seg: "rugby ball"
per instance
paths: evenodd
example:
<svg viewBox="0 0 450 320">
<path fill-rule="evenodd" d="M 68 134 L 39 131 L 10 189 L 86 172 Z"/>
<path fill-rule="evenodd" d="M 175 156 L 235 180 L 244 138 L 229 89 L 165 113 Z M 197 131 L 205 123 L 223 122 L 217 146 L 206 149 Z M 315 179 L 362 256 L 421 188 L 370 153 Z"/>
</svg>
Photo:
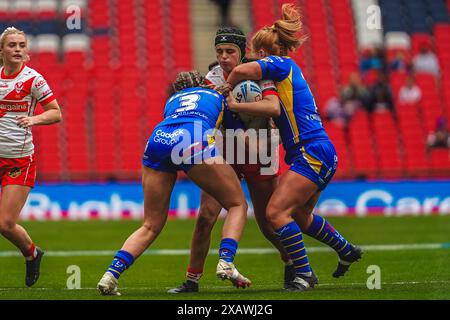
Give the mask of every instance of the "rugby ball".
<svg viewBox="0 0 450 320">
<path fill-rule="evenodd" d="M 234 97 L 238 103 L 245 102 L 254 102 L 262 100 L 262 91 L 260 87 L 256 82 L 250 80 L 246 80 L 237 84 L 233 90 L 232 93 Z M 253 116 L 248 114 L 243 113 L 239 113 L 239 117 L 244 123 L 247 129 L 251 128 L 256 129 L 268 128 L 269 124 L 269 118 Z"/>
</svg>

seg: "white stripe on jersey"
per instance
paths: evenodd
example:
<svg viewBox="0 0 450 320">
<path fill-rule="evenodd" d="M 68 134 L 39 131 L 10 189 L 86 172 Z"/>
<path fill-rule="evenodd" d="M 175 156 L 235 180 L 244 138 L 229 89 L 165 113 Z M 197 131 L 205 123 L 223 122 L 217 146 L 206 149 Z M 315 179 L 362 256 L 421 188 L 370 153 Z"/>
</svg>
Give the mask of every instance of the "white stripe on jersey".
<svg viewBox="0 0 450 320">
<path fill-rule="evenodd" d="M 17 124 L 16 117 L 20 115 L 33 116 L 35 112 L 36 106 L 39 101 L 47 100 L 53 97 L 52 91 L 43 77 L 36 70 L 25 66 L 16 77 L 12 79 L 0 77 L 0 157 L 5 158 L 16 158 L 30 156 L 34 151 L 34 146 L 32 140 L 31 128 L 20 128 Z M 3 72 L 3 66 L 0 70 L 0 76 Z"/>
<path fill-rule="evenodd" d="M 26 183 L 30 167 L 31 167 L 31 164 L 33 160 L 33 155 L 28 156 L 30 157 L 30 159 L 29 164 L 27 168 L 25 177 L 24 181 L 24 185 Z"/>
</svg>

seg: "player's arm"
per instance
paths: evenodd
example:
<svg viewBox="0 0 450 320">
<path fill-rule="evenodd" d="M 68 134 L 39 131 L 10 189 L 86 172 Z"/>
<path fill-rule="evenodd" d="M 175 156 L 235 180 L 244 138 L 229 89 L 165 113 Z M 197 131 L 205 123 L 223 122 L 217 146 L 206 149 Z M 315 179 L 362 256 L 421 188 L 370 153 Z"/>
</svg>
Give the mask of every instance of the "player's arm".
<svg viewBox="0 0 450 320">
<path fill-rule="evenodd" d="M 38 115 L 32 116 L 17 116 L 17 123 L 19 127 L 25 128 L 30 127 L 36 125 L 48 125 L 56 123 L 62 121 L 62 116 L 60 108 L 58 103 L 56 99 L 43 106 L 44 112 Z"/>
<path fill-rule="evenodd" d="M 246 113 L 254 116 L 269 117 L 279 117 L 281 112 L 280 106 L 279 99 L 278 95 L 272 94 L 264 96 L 262 100 L 255 102 L 244 102 L 238 103 L 235 99 L 232 94 L 229 94 L 227 98 L 228 107 L 232 111 L 239 113 Z"/>
<path fill-rule="evenodd" d="M 257 61 L 241 64 L 235 67 L 229 75 L 227 79 L 227 83 L 229 83 L 233 89 L 235 85 L 242 81 L 247 80 L 261 80 L 263 76 L 261 67 Z"/>
</svg>

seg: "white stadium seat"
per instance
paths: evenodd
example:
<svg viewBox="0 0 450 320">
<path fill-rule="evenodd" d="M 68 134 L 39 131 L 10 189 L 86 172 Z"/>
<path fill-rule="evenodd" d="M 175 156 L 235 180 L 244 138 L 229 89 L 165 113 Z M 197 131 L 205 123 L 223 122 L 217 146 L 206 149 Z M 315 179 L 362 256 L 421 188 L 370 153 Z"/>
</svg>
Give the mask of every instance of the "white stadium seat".
<svg viewBox="0 0 450 320">
<path fill-rule="evenodd" d="M 64 35 L 62 42 L 63 51 L 65 52 L 70 51 L 89 51 L 90 49 L 90 39 L 87 35 L 83 34 L 69 34 L 65 36 Z"/>
<path fill-rule="evenodd" d="M 32 0 L 22 0 L 14 2 L 14 11 L 17 12 L 33 12 L 35 7 L 32 4 Z"/>
<path fill-rule="evenodd" d="M 57 11 L 58 4 L 56 0 L 40 0 L 36 1 L 37 4 L 36 11 Z"/>
<path fill-rule="evenodd" d="M 35 37 L 34 46 L 34 51 L 37 52 L 58 52 L 60 47 L 60 39 L 57 35 L 51 34 L 42 34 L 44 35 L 39 35 Z"/>
<path fill-rule="evenodd" d="M 392 49 L 390 48 L 409 50 L 411 46 L 411 39 L 409 35 L 407 33 L 403 32 L 389 32 L 385 34 L 385 45 L 387 49 Z"/>
</svg>

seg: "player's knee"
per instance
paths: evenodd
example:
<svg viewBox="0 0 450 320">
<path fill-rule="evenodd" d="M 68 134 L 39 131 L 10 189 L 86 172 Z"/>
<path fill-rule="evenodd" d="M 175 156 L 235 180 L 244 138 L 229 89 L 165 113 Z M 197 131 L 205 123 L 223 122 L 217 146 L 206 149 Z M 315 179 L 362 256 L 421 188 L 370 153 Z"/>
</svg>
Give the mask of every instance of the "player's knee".
<svg viewBox="0 0 450 320">
<path fill-rule="evenodd" d="M 147 234 L 149 235 L 152 234 L 159 235 L 159 234 L 162 230 L 164 226 L 164 221 L 158 222 L 159 221 L 155 221 L 149 222 L 145 221 L 143 224 L 143 227 L 148 230 Z"/>
<path fill-rule="evenodd" d="M 202 220 L 205 223 L 209 223 L 213 224 L 217 218 L 220 212 L 221 208 L 219 208 L 215 205 L 210 205 L 206 202 L 202 203 L 200 207 L 198 216 L 198 220 Z"/>
<path fill-rule="evenodd" d="M 12 232 L 13 228 L 14 229 L 16 224 L 14 220 L 8 219 L 0 219 L 0 232 L 2 235 L 6 235 Z"/>
<path fill-rule="evenodd" d="M 196 223 L 195 233 L 202 237 L 203 238 L 206 234 L 210 234 L 211 231 L 214 225 L 216 220 L 216 216 L 212 215 L 202 215 L 200 212 Z"/>
</svg>

